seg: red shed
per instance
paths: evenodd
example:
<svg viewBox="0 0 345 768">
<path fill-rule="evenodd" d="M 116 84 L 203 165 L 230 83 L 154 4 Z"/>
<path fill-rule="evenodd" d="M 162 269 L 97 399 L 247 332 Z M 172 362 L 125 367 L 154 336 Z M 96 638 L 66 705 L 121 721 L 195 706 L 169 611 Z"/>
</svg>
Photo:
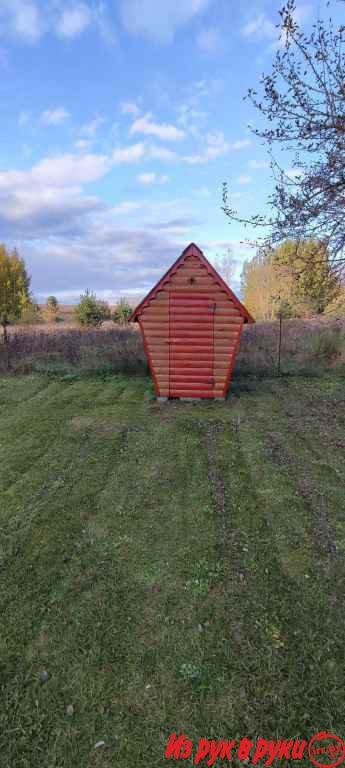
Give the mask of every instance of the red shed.
<svg viewBox="0 0 345 768">
<path fill-rule="evenodd" d="M 243 324 L 255 321 L 195 244 L 190 244 L 176 261 L 132 313 L 130 320 L 138 321 L 140 326 L 157 397 L 225 398 L 228 389 L 239 345 Z"/>
</svg>

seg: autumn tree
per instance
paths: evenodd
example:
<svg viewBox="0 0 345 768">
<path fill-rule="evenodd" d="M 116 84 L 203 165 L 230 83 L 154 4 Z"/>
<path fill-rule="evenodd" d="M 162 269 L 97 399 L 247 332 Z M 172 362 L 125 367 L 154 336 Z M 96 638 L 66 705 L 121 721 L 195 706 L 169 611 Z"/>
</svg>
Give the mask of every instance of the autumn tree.
<svg viewBox="0 0 345 768">
<path fill-rule="evenodd" d="M 271 158 L 271 166 L 274 177 L 274 190 L 268 201 L 268 216 L 259 214 L 246 218 L 240 216 L 231 204 L 231 195 L 226 183 L 224 186 L 223 209 L 230 219 L 261 228 L 261 242 L 277 244 L 284 239 L 302 240 L 319 238 L 328 246 L 333 270 L 342 273 L 345 268 L 345 218 L 344 214 L 345 178 L 345 26 L 335 24 L 331 17 L 328 21 L 318 18 L 310 33 L 304 32 L 298 22 L 294 0 L 289 0 L 280 12 L 280 43 L 270 73 L 262 76 L 259 92 L 252 88 L 247 95 L 259 113 L 261 125 L 253 128 L 254 133 L 265 142 Z M 287 151 L 287 162 L 282 162 L 282 149 Z"/>
<path fill-rule="evenodd" d="M 316 239 L 307 240 L 287 240 L 273 250 L 273 262 L 279 268 L 286 268 L 289 276 L 289 286 L 285 286 L 284 297 L 289 301 L 293 316 L 308 316 L 322 313 L 330 302 L 338 295 L 340 288 L 339 278 L 332 266 L 327 243 Z"/>
<path fill-rule="evenodd" d="M 281 314 L 285 317 L 293 317 L 310 316 L 324 312 L 329 303 L 335 299 L 340 291 L 339 279 L 332 269 L 327 247 L 323 241 L 307 240 L 302 241 L 287 240 L 275 248 L 271 247 L 260 249 L 252 260 L 245 263 L 242 275 L 242 291 L 245 304 L 253 315 L 258 319 L 270 320 Z"/>
<path fill-rule="evenodd" d="M 30 294 L 30 278 L 27 272 L 24 261 L 19 255 L 15 248 L 10 252 L 4 245 L 0 245 L 0 324 L 3 330 L 3 336 L 5 344 L 8 344 L 7 326 L 20 318 L 24 311 L 28 309 L 32 302 Z"/>
<path fill-rule="evenodd" d="M 256 255 L 250 260 L 245 261 L 242 273 L 241 284 L 243 299 L 245 305 L 251 314 L 258 320 L 270 320 L 274 319 L 275 313 L 273 296 L 278 292 L 277 280 L 271 254 L 269 250 L 259 249 Z"/>
</svg>

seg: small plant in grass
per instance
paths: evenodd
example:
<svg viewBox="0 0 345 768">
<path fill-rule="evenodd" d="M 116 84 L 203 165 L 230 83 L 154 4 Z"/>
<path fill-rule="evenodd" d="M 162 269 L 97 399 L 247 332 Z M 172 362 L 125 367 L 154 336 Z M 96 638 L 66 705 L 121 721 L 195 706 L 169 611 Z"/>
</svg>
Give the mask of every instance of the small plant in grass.
<svg viewBox="0 0 345 768">
<path fill-rule="evenodd" d="M 128 324 L 129 318 L 132 312 L 132 308 L 129 304 L 125 297 L 120 299 L 115 308 L 112 319 L 116 324 L 124 325 Z"/>
<path fill-rule="evenodd" d="M 106 302 L 99 300 L 93 292 L 86 290 L 84 294 L 80 296 L 80 301 L 75 310 L 74 313 L 76 319 L 82 326 L 93 327 L 100 327 L 105 320 L 110 319 L 111 314 L 109 306 Z"/>
<path fill-rule="evenodd" d="M 186 681 L 195 681 L 200 680 L 201 676 L 201 671 L 200 667 L 193 663 L 188 661 L 182 663 L 180 667 L 180 674 L 182 678 Z"/>
</svg>

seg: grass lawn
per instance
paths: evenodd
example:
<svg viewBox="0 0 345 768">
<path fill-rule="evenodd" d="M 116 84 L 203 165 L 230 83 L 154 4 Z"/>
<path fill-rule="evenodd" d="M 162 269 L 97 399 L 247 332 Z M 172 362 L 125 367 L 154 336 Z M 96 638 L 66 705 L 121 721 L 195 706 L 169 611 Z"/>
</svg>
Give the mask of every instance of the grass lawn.
<svg viewBox="0 0 345 768">
<path fill-rule="evenodd" d="M 0 768 L 144 768 L 154 768 L 177 764 L 164 759 L 164 749 L 171 731 L 184 732 L 195 742 L 200 738 L 310 738 L 316 731 L 327 730 L 344 737 L 345 709 L 345 382 L 342 376 L 237 381 L 227 403 L 156 404 L 148 378 L 57 378 L 38 376 L 0 379 L 0 576 L 1 580 L 0 685 Z"/>
</svg>

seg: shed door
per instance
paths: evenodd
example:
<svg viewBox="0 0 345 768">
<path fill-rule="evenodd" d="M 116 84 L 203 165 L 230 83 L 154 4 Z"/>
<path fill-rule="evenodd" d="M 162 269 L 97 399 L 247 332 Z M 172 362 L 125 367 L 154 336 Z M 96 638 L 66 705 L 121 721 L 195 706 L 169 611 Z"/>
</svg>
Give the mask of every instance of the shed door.
<svg viewBox="0 0 345 768">
<path fill-rule="evenodd" d="M 213 397 L 214 385 L 214 320 L 215 302 L 204 294 L 181 292 L 170 292 L 169 311 L 170 316 L 169 331 L 169 397 Z"/>
</svg>

